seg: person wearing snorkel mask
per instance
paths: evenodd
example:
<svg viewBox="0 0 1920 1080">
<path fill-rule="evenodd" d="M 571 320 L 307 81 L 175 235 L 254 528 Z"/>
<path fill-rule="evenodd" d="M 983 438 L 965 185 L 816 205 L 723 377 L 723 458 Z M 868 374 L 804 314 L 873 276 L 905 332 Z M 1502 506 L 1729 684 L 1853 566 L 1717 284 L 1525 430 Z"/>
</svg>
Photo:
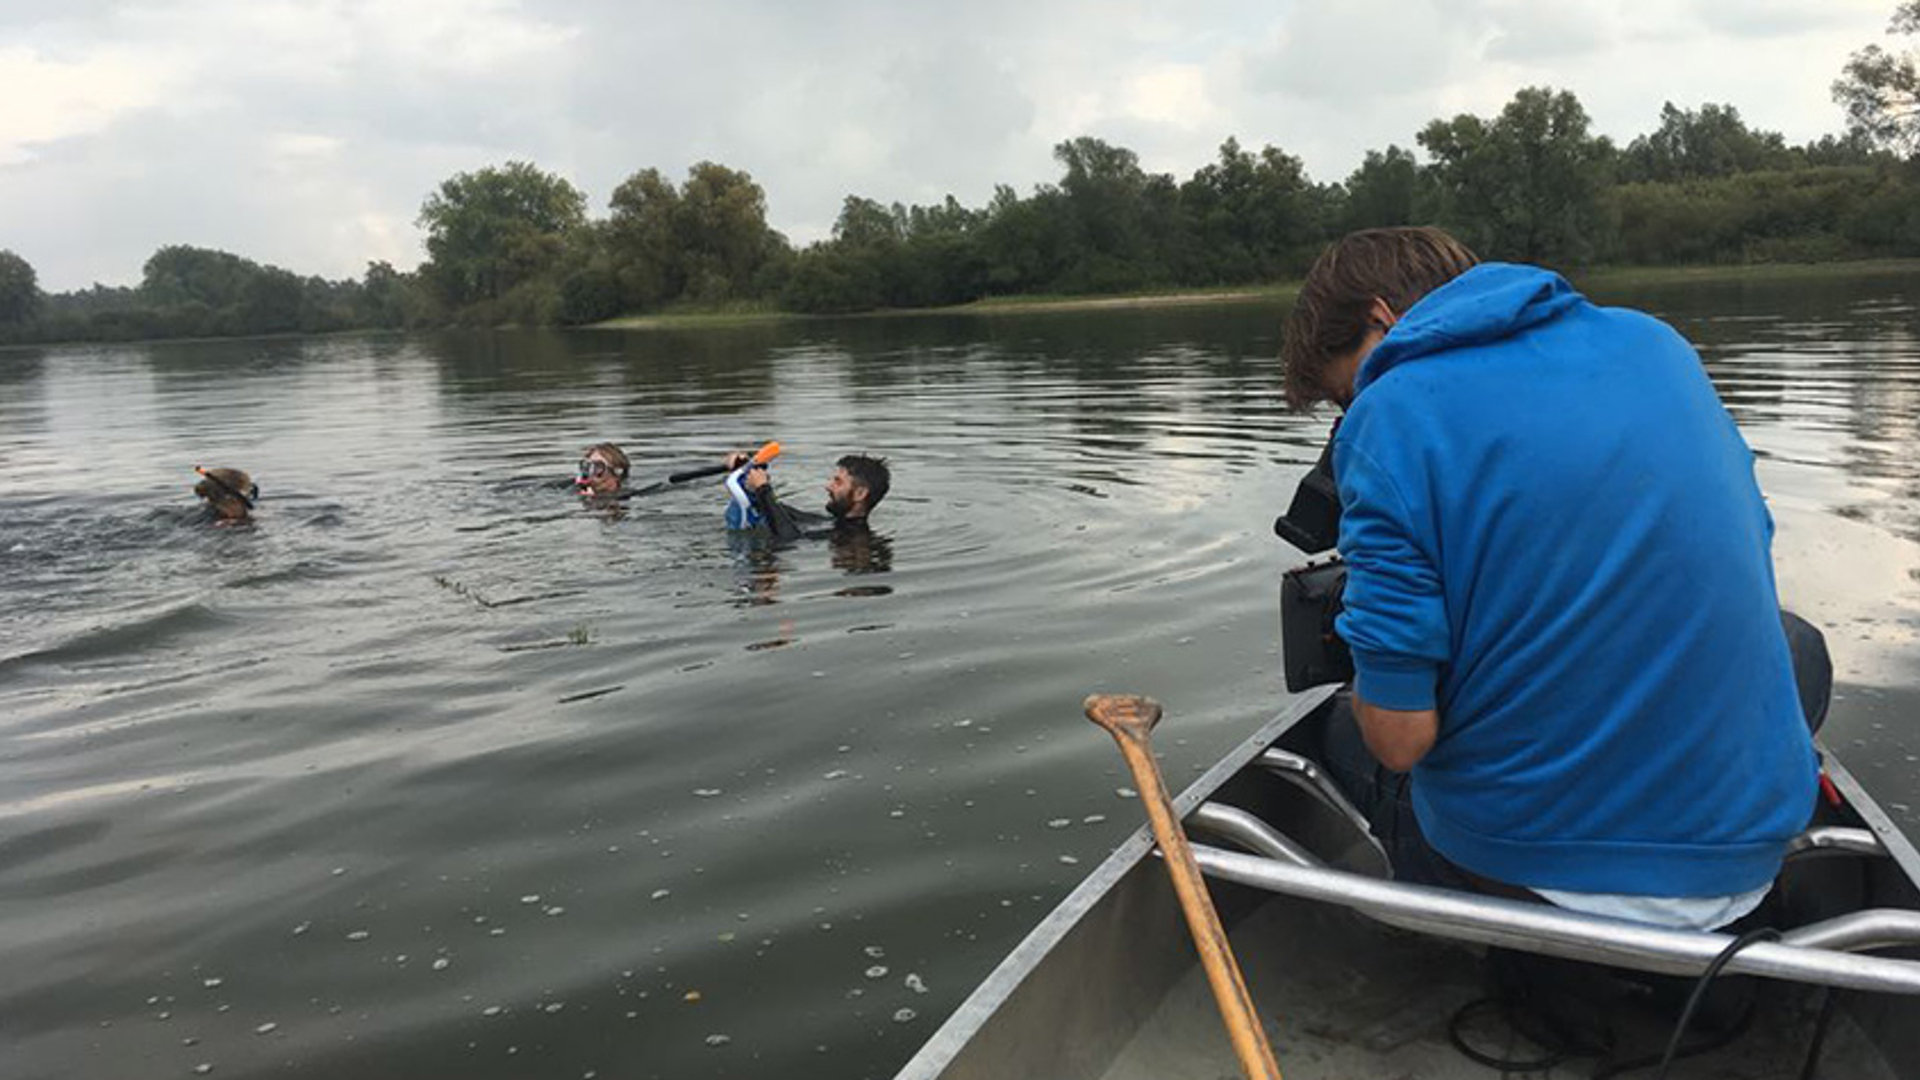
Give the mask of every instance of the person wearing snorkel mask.
<svg viewBox="0 0 1920 1080">
<path fill-rule="evenodd" d="M 228 468 L 208 468 L 196 466 L 195 471 L 202 477 L 191 490 L 205 501 L 216 525 L 236 524 L 247 522 L 259 494 L 257 486 L 246 471 Z"/>
<path fill-rule="evenodd" d="M 577 494 L 588 497 L 608 497 L 618 494 L 627 480 L 630 464 L 628 456 L 616 445 L 610 442 L 603 442 L 585 449 L 578 467 L 575 483 Z"/>
</svg>

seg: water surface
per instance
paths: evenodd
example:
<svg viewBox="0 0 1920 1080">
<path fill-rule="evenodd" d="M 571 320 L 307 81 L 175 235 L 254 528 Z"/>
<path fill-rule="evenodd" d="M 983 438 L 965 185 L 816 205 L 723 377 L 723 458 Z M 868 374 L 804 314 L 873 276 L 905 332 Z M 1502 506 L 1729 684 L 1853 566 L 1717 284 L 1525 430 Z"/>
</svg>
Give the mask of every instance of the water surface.
<svg viewBox="0 0 1920 1080">
<path fill-rule="evenodd" d="M 1148 691 L 1169 705 L 1157 742 L 1178 784 L 1283 703 L 1275 640 L 1276 573 L 1294 559 L 1268 527 L 1324 438 L 1328 418 L 1286 415 L 1276 399 L 1277 311 L 1251 307 L 823 323 L 722 332 L 362 337 L 0 352 L 0 971 L 0 1050 L 8 1077 L 184 1075 L 377 1078 L 888 1076 L 1024 932 L 1138 822 L 1118 754 L 1077 708 L 1092 690 Z M 1910 277 L 1804 285 L 1670 288 L 1611 297 L 1662 313 L 1695 339 L 1761 461 L 1785 599 L 1828 628 L 1843 683 L 1829 738 L 1911 828 L 1920 781 L 1910 726 L 1920 678 L 1920 346 Z M 717 487 L 693 484 L 610 511 L 583 506 L 559 484 L 589 442 L 621 441 L 641 482 L 772 437 L 788 446 L 773 475 L 788 499 L 813 506 L 836 456 L 857 449 L 889 455 L 896 480 L 867 544 L 759 549 L 727 541 Z M 254 527 L 207 528 L 190 505 L 194 463 L 251 469 L 264 494 Z"/>
</svg>

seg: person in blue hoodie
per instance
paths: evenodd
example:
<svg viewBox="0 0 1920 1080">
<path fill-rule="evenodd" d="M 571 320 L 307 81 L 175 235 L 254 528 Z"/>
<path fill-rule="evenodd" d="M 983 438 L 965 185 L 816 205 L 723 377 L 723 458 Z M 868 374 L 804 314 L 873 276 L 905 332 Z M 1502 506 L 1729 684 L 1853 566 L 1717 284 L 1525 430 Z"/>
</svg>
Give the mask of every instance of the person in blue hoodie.
<svg viewBox="0 0 1920 1080">
<path fill-rule="evenodd" d="M 1386 837 L 1400 877 L 1542 899 L 1567 908 L 1683 928 L 1717 929 L 1756 909 L 1779 871 L 1788 841 L 1811 819 L 1818 771 L 1779 609 L 1770 553 L 1773 524 L 1755 479 L 1752 456 L 1691 346 L 1671 327 L 1641 312 L 1593 305 L 1558 275 L 1537 267 L 1483 262 L 1439 229 L 1401 228 L 1357 232 L 1331 246 L 1312 267 L 1287 327 L 1282 354 L 1290 403 L 1334 402 L 1345 410 L 1332 450 L 1342 512 L 1338 549 L 1350 567 L 1338 629 L 1353 654 L 1352 712 L 1360 739 L 1382 767 L 1372 781 L 1401 786 L 1413 836 Z"/>
</svg>

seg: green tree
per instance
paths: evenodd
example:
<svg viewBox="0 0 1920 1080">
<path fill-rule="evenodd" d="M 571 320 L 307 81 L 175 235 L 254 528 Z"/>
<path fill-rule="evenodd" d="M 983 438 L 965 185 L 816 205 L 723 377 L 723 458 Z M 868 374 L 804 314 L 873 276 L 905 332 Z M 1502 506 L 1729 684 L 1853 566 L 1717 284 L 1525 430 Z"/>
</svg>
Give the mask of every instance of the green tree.
<svg viewBox="0 0 1920 1080">
<path fill-rule="evenodd" d="M 185 245 L 168 245 L 157 250 L 144 264 L 140 291 L 147 304 L 159 309 L 195 303 L 217 310 L 232 308 L 241 303 L 250 284 L 262 271 L 260 264 L 228 252 Z"/>
<path fill-rule="evenodd" d="M 22 327 L 36 318 L 41 305 L 41 296 L 34 268 L 23 258 L 10 250 L 0 248 L 0 327 Z"/>
<path fill-rule="evenodd" d="M 713 302 L 757 295 L 770 269 L 789 253 L 785 239 L 767 225 L 764 190 L 747 173 L 705 160 L 691 167 L 682 186 L 677 191 L 657 169 L 646 168 L 628 177 L 613 193 L 605 239 L 607 255 L 625 304 L 641 309 L 682 298 Z"/>
<path fill-rule="evenodd" d="M 610 241 L 611 223 L 595 223 L 573 233 L 563 260 L 558 289 L 558 317 L 561 322 L 578 325 L 612 318 L 629 310 Z"/>
<path fill-rule="evenodd" d="M 865 249 L 899 244 L 905 241 L 907 233 L 906 211 L 898 203 L 890 208 L 870 199 L 850 195 L 844 200 L 841 212 L 833 228 L 833 238 L 836 243 L 848 247 Z"/>
<path fill-rule="evenodd" d="M 680 194 L 656 168 L 646 168 L 625 179 L 612 193 L 606 240 L 610 259 L 624 305 L 633 310 L 646 310 L 679 296 L 684 289 L 686 276 L 677 229 Z"/>
<path fill-rule="evenodd" d="M 883 205 L 874 200 L 852 195 L 845 199 L 830 242 L 819 246 L 795 270 L 805 276 L 797 284 L 791 280 L 786 294 L 790 303 L 809 303 L 807 310 L 859 310 L 878 306 L 907 307 L 939 306 L 975 300 L 985 292 L 985 270 L 978 233 L 985 216 L 965 209 L 950 195 L 937 206 Z M 831 298 L 832 307 L 820 307 L 821 298 Z"/>
<path fill-rule="evenodd" d="M 1073 232 L 1068 271 L 1059 285 L 1069 291 L 1110 291 L 1143 285 L 1146 280 L 1142 222 L 1142 198 L 1149 176 L 1139 167 L 1137 153 L 1092 137 L 1082 136 L 1056 145 L 1053 156 L 1067 170 L 1059 187 Z"/>
<path fill-rule="evenodd" d="M 1668 102 L 1662 106 L 1660 126 L 1655 132 L 1634 138 L 1622 154 L 1620 178 L 1624 182 L 1667 181 L 1720 177 L 1740 172 L 1789 167 L 1796 162 L 1782 135 L 1748 128 L 1733 105 L 1704 104 L 1698 111 L 1681 109 Z"/>
<path fill-rule="evenodd" d="M 1371 228 L 1410 225 L 1422 219 L 1424 179 L 1412 152 L 1390 144 L 1385 151 L 1368 150 L 1362 164 L 1349 177 L 1344 186 L 1344 201 L 1340 216 L 1343 231 Z"/>
<path fill-rule="evenodd" d="M 427 231 L 426 245 L 430 256 L 429 273 L 456 304 L 495 299 L 550 269 L 562 252 L 565 235 L 585 223 L 585 196 L 565 179 L 542 171 L 527 162 L 514 161 L 451 177 L 424 201 L 417 223 Z"/>
<path fill-rule="evenodd" d="M 1180 190 L 1181 206 L 1208 268 L 1205 282 L 1232 283 L 1275 278 L 1301 261 L 1300 254 L 1324 237 L 1320 195 L 1299 159 L 1269 145 L 1256 155 L 1245 150 L 1231 137 L 1220 147 L 1217 161 L 1201 168 Z"/>
<path fill-rule="evenodd" d="M 709 302 L 751 295 L 756 273 L 784 241 L 766 225 L 765 191 L 747 173 L 703 160 L 692 167 L 680 193 L 676 232 L 686 264 L 686 291 L 690 297 Z"/>
<path fill-rule="evenodd" d="M 409 279 L 386 261 L 373 261 L 368 263 L 358 294 L 354 317 L 359 325 L 383 328 L 394 328 L 404 325 L 407 321 Z"/>
<path fill-rule="evenodd" d="M 1860 131 L 1850 130 L 1842 135 L 1827 134 L 1798 148 L 1798 156 L 1809 166 L 1822 166 L 1870 165 L 1887 161 L 1892 155 L 1876 146 L 1873 141 Z"/>
<path fill-rule="evenodd" d="M 251 334 L 288 332 L 301 328 L 305 286 L 297 275 L 277 267 L 265 267 L 250 278 L 243 290 L 238 312 L 240 332 Z"/>
<path fill-rule="evenodd" d="M 1582 260 L 1594 255 L 1607 230 L 1600 194 L 1610 178 L 1614 150 L 1609 140 L 1589 136 L 1589 118 L 1573 93 L 1540 87 L 1522 89 L 1492 122 L 1468 114 L 1431 122 L 1417 137 L 1430 156 L 1443 219 L 1464 235 L 1484 256 L 1532 261 Z"/>
<path fill-rule="evenodd" d="M 1034 292 L 1056 287 L 1066 273 L 1069 261 L 1078 254 L 1066 196 L 1058 187 L 1040 186 L 1031 197 L 1023 199 L 1008 185 L 997 185 L 979 238 L 986 265 L 987 288 L 994 293 Z"/>
<path fill-rule="evenodd" d="M 1894 53 L 1873 44 L 1852 54 L 1838 79 L 1831 85 L 1832 96 L 1846 114 L 1850 130 L 1882 147 L 1908 155 L 1920 150 L 1920 76 L 1914 53 Z M 1920 32 L 1920 0 L 1905 0 L 1896 7 L 1888 28 L 1888 34 L 1911 35 Z"/>
</svg>

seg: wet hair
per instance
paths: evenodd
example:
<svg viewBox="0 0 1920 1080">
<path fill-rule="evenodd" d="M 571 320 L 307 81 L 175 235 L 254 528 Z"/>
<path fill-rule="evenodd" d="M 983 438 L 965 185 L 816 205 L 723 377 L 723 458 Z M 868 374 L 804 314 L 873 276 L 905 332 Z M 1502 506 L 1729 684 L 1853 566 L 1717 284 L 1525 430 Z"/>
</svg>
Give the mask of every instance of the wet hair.
<svg viewBox="0 0 1920 1080">
<path fill-rule="evenodd" d="M 618 474 L 621 480 L 625 481 L 629 474 L 630 464 L 628 456 L 616 445 L 610 442 L 601 442 L 589 447 L 581 453 L 583 459 L 597 452 L 606 459 Z"/>
<path fill-rule="evenodd" d="M 1333 390 L 1325 385 L 1326 372 L 1336 359 L 1349 355 L 1361 345 L 1368 328 L 1369 309 L 1377 298 L 1396 314 L 1405 312 L 1422 297 L 1476 265 L 1479 258 L 1450 234 L 1433 227 L 1396 227 L 1353 232 L 1328 247 L 1311 266 L 1285 327 L 1281 356 L 1288 405 L 1300 410 L 1332 397 Z"/>
<path fill-rule="evenodd" d="M 246 510 L 251 510 L 253 502 L 258 498 L 258 488 L 248 473 L 242 470 L 227 468 L 203 468 L 198 470 L 202 478 L 194 485 L 193 492 L 213 504 L 231 500 L 238 501 Z"/>
<path fill-rule="evenodd" d="M 837 467 L 844 469 L 855 482 L 865 488 L 867 493 L 864 503 L 864 509 L 870 512 L 879 504 L 888 492 L 890 484 L 890 471 L 886 459 L 862 454 L 849 454 L 838 460 Z"/>
</svg>

